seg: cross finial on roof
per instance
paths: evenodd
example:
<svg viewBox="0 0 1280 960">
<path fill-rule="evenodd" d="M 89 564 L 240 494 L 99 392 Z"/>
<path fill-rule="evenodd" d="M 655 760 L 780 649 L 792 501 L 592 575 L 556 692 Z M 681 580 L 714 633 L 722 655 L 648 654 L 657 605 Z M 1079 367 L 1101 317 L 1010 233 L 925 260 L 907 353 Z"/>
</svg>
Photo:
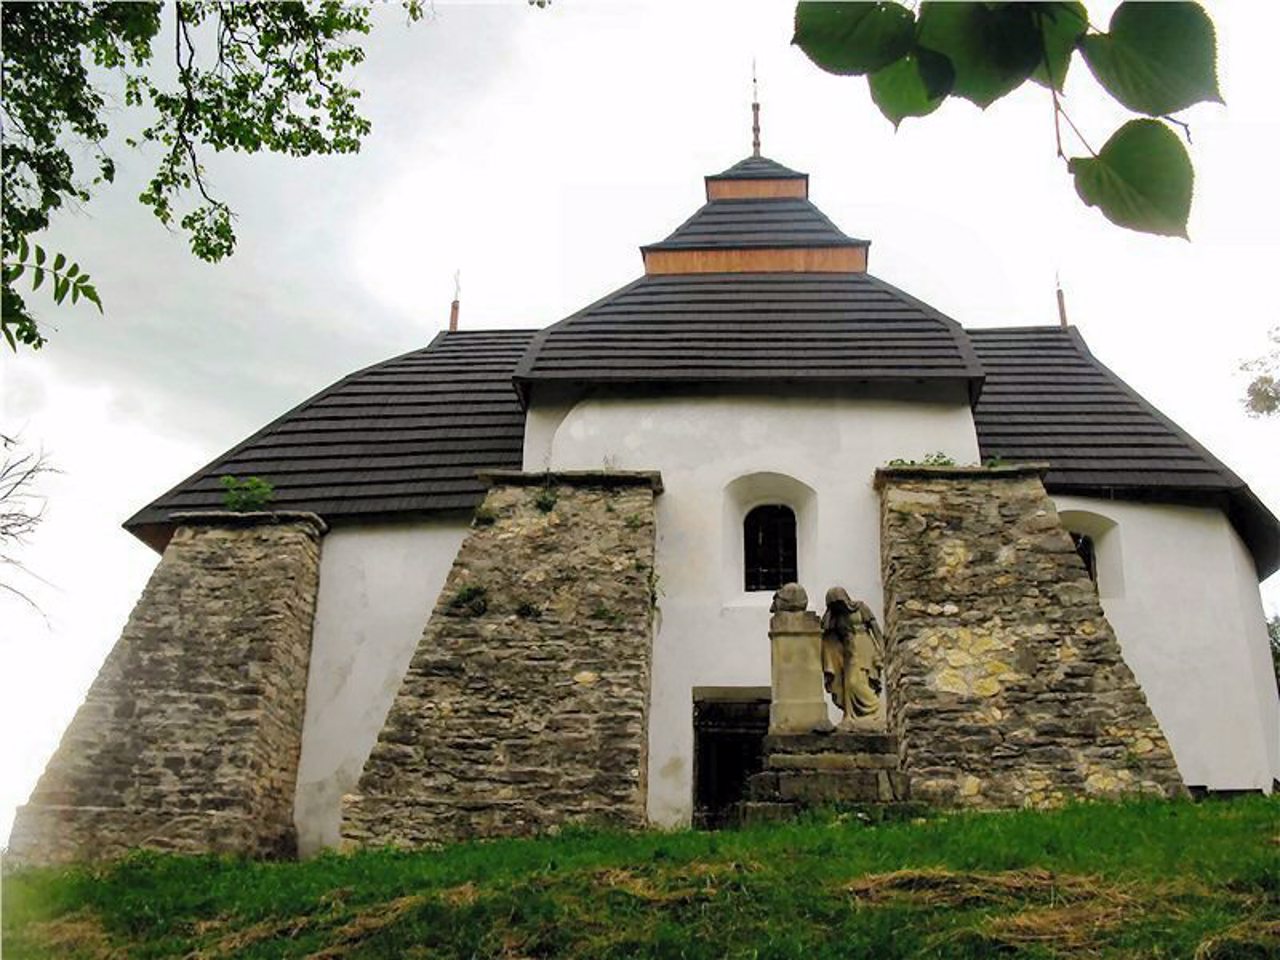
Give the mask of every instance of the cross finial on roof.
<svg viewBox="0 0 1280 960">
<path fill-rule="evenodd" d="M 1064 292 L 1061 285 L 1060 276 L 1055 272 L 1056 295 L 1061 328 L 1067 328 L 1069 324 L 1066 311 Z"/>
<path fill-rule="evenodd" d="M 757 157 L 761 156 L 760 131 L 760 107 L 758 95 L 758 86 L 755 60 L 753 57 L 752 70 L 753 100 L 752 105 L 753 125 L 752 129 L 753 135 L 753 156 Z"/>
</svg>

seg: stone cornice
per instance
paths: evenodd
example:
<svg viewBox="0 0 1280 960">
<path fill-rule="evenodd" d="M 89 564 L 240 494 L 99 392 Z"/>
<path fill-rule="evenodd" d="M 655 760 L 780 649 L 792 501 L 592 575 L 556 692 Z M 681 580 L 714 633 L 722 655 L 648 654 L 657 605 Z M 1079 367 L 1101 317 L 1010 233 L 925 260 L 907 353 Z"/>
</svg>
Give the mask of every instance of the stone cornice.
<svg viewBox="0 0 1280 960">
<path fill-rule="evenodd" d="M 328 524 L 318 515 L 312 512 L 283 510 L 277 511 L 249 511 L 241 512 L 225 510 L 200 510 L 198 511 L 175 511 L 168 514 L 168 520 L 179 525 L 190 526 L 249 527 L 259 525 L 301 523 L 310 525 L 319 535 L 328 531 Z"/>
<path fill-rule="evenodd" d="M 573 487 L 607 487 L 648 486 L 656 495 L 662 493 L 664 488 L 661 474 L 655 471 L 579 470 L 530 472 L 510 470 L 477 471 L 477 477 L 488 486 L 504 485 L 515 486 L 532 486 L 563 485 Z"/>
<path fill-rule="evenodd" d="M 952 479 L 963 480 L 986 479 L 1013 479 L 1033 476 L 1042 478 L 1050 468 L 1050 464 L 1045 461 L 992 466 L 970 465 L 966 466 L 954 465 L 939 466 L 920 464 L 912 464 L 878 467 L 874 475 L 874 487 L 878 490 L 890 481 L 908 479 Z"/>
</svg>

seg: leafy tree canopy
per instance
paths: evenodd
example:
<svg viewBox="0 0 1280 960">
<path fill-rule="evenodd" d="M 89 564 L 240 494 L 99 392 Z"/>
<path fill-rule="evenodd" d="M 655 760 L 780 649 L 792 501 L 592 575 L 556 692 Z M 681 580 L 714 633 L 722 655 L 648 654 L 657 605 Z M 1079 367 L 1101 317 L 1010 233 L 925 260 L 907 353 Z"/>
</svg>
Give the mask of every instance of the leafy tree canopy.
<svg viewBox="0 0 1280 960">
<path fill-rule="evenodd" d="M 984 108 L 1030 81 L 1047 87 L 1053 106 L 1059 156 L 1066 162 L 1081 199 L 1118 225 L 1153 234 L 1186 237 L 1194 174 L 1188 153 L 1168 121 L 1188 129 L 1171 115 L 1201 101 L 1222 102 L 1217 83 L 1215 29 L 1204 9 L 1193 3 L 1125 2 L 1116 9 L 1105 32 L 1092 25 L 1081 2 L 923 2 L 917 12 L 895 2 L 800 2 L 796 8 L 794 41 L 819 67 L 833 73 L 867 77 L 873 102 L 896 127 L 907 117 L 923 117 L 935 111 L 948 97 L 960 97 Z M 1128 110 L 1144 115 L 1123 125 L 1095 152 L 1063 109 L 1061 93 L 1073 59 L 1078 52 L 1101 87 Z M 1062 145 L 1061 120 L 1074 132 L 1089 155 L 1068 158 Z"/>
<path fill-rule="evenodd" d="M 1280 326 L 1270 329 L 1269 335 L 1271 349 L 1265 354 L 1243 364 L 1241 369 L 1255 375 L 1246 389 L 1244 404 L 1249 414 L 1256 417 L 1267 417 L 1280 415 Z"/>
<path fill-rule="evenodd" d="M 3 75 L 0 79 L 0 122 L 3 279 L 0 331 L 10 346 L 38 348 L 46 342 L 17 285 L 26 277 L 33 293 L 47 280 L 55 302 L 84 299 L 102 308 L 90 276 L 62 252 L 51 255 L 28 238 L 48 226 L 51 214 L 68 203 L 88 201 L 96 187 L 113 180 L 116 166 L 105 145 L 109 131 L 105 97 L 91 77 L 117 73 L 123 82 L 125 107 L 149 111 L 149 122 L 131 146 L 151 142 L 162 148 L 158 167 L 139 198 L 166 226 L 178 222 L 196 256 L 214 263 L 233 252 L 236 240 L 232 209 L 208 189 L 201 160 L 202 151 L 272 152 L 296 156 L 357 152 L 371 125 L 356 109 L 360 93 L 348 83 L 349 72 L 365 55 L 353 41 L 371 30 L 370 7 L 330 0 L 308 3 L 240 3 L 181 0 L 175 3 L 7 3 L 0 7 L 0 27 L 3 31 Z M 160 82 L 151 68 L 163 20 L 172 20 L 174 79 Z M 423 14 L 419 0 L 405 0 L 410 20 Z M 92 159 L 77 163 L 72 154 Z"/>
</svg>

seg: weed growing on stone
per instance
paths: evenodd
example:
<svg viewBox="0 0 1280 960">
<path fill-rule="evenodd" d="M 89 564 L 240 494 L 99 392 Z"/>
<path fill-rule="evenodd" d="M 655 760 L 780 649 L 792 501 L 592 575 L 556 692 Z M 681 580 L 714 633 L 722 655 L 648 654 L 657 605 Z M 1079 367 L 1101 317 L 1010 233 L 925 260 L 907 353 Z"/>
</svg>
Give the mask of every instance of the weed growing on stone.
<svg viewBox="0 0 1280 960">
<path fill-rule="evenodd" d="M 223 499 L 226 509 L 236 512 L 249 512 L 265 509 L 274 497 L 274 486 L 262 478 L 254 476 L 241 479 L 231 475 L 222 475 L 219 480 L 224 492 Z"/>
<path fill-rule="evenodd" d="M 464 585 L 454 595 L 449 602 L 450 609 L 460 611 L 472 616 L 482 616 L 487 610 L 487 588 L 479 585 Z"/>
<path fill-rule="evenodd" d="M 476 527 L 485 527 L 493 525 L 496 521 L 497 515 L 494 510 L 482 504 L 475 511 L 473 515 L 473 525 Z"/>
<path fill-rule="evenodd" d="M 542 613 L 541 609 L 535 605 L 527 601 L 523 601 L 516 607 L 516 615 L 522 619 L 533 620 L 537 620 L 541 619 Z"/>
<path fill-rule="evenodd" d="M 624 518 L 624 524 L 628 530 L 637 530 L 644 524 L 644 517 L 638 513 L 633 513 Z"/>
<path fill-rule="evenodd" d="M 622 613 L 613 609 L 600 602 L 592 611 L 590 615 L 592 619 L 604 621 L 614 625 L 620 623 L 623 619 Z"/>
<path fill-rule="evenodd" d="M 893 467 L 916 466 L 928 466 L 939 467 L 956 466 L 955 459 L 940 451 L 925 455 L 921 460 L 913 460 L 897 458 L 889 461 L 888 466 Z"/>
<path fill-rule="evenodd" d="M 558 501 L 558 495 L 553 487 L 547 486 L 539 491 L 533 501 L 536 508 L 543 513 L 549 513 L 554 509 Z"/>
</svg>

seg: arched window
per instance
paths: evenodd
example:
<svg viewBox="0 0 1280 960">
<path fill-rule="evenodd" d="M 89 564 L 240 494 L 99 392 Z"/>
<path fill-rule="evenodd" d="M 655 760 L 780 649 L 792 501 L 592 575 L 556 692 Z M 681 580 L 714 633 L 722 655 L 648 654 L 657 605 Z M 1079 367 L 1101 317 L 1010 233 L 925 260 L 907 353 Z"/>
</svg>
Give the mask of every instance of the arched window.
<svg viewBox="0 0 1280 960">
<path fill-rule="evenodd" d="M 772 591 L 797 579 L 796 519 L 792 509 L 783 505 L 762 505 L 749 510 L 744 521 L 745 591 Z"/>
</svg>

